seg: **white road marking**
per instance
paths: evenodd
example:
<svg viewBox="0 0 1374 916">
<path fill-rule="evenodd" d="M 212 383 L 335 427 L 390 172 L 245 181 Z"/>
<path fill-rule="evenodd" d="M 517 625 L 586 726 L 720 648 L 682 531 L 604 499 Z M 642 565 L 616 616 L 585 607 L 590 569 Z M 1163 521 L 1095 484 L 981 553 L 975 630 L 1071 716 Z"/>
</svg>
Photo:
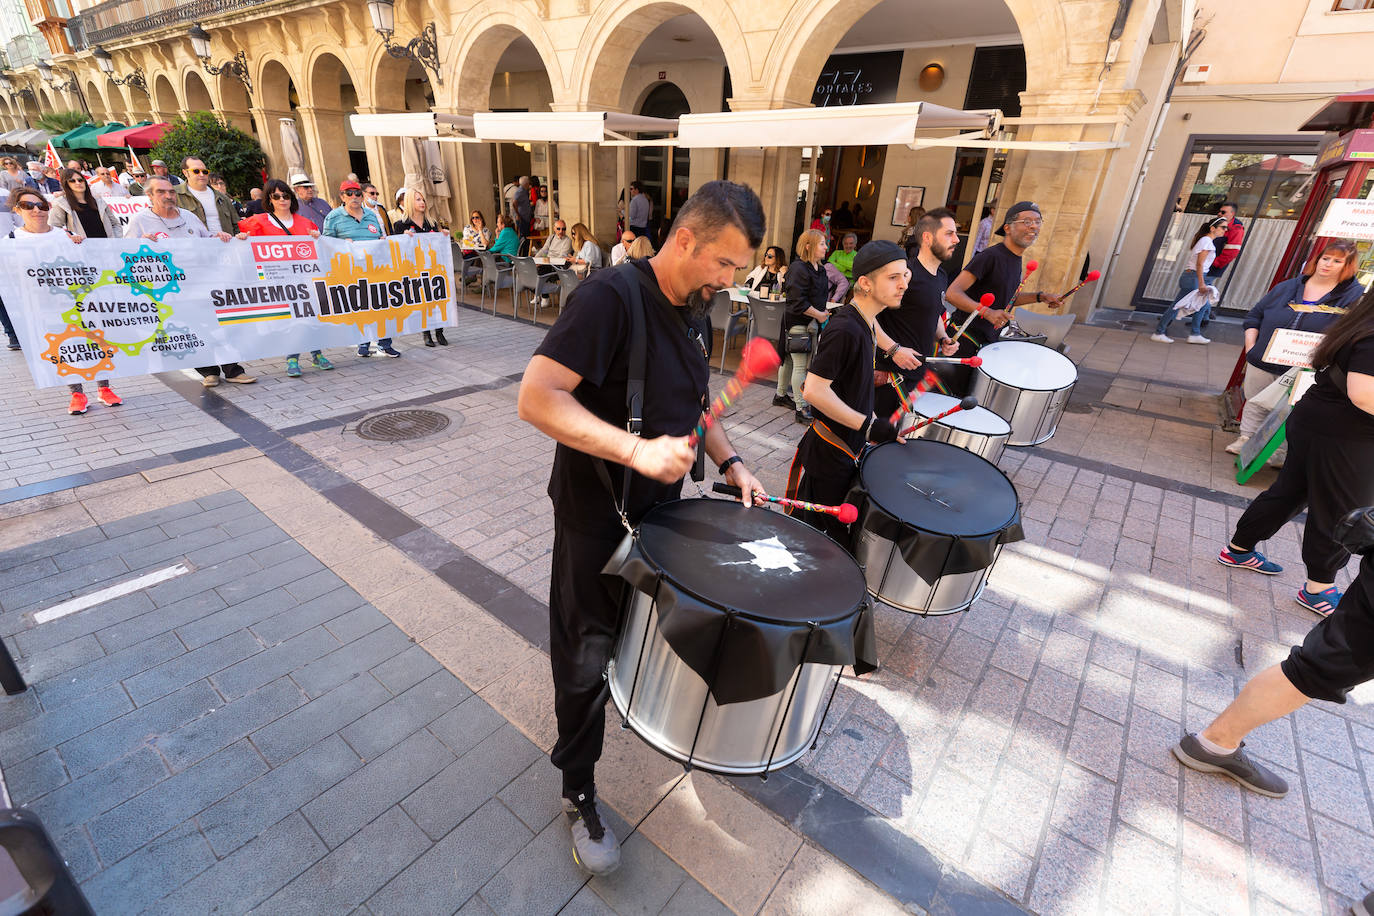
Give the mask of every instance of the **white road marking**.
<svg viewBox="0 0 1374 916">
<path fill-rule="evenodd" d="M 34 614 L 34 621 L 40 624 L 64 617 L 114 599 L 152 586 L 190 572 L 190 567 L 185 564 L 178 564 L 100 590 L 91 594 L 72 599 L 50 608 L 39 611 Z"/>
</svg>

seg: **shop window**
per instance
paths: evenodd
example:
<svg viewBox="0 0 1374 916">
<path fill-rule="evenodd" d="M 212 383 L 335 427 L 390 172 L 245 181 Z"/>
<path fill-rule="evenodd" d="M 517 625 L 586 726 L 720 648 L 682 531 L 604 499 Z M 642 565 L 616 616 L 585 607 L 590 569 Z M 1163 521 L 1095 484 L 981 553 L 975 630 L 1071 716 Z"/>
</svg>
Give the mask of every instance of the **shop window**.
<svg viewBox="0 0 1374 916">
<path fill-rule="evenodd" d="M 1226 268 L 1219 283 L 1222 309 L 1245 311 L 1268 289 L 1314 183 L 1317 140 L 1305 138 L 1193 138 L 1185 154 L 1154 239 L 1154 257 L 1146 263 L 1132 304 L 1160 311 L 1178 297 L 1178 279 L 1186 268 L 1193 234 L 1228 201 L 1233 202 L 1245 230 L 1241 253 Z"/>
<path fill-rule="evenodd" d="M 975 49 L 966 96 L 963 106 L 964 110 L 1001 109 L 1007 117 L 1017 117 L 1021 114 L 1020 93 L 1025 91 L 1027 83 L 1027 67 L 1024 47 L 1019 45 L 980 47 Z"/>
</svg>

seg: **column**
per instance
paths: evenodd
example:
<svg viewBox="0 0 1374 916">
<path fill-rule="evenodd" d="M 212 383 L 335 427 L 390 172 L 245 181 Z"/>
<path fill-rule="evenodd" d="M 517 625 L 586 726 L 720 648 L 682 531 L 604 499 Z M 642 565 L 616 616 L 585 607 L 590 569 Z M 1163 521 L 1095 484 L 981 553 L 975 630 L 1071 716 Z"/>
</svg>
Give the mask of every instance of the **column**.
<svg viewBox="0 0 1374 916">
<path fill-rule="evenodd" d="M 268 158 L 268 174 L 288 181 L 287 166 L 283 153 L 280 130 L 280 118 L 293 118 L 293 113 L 289 110 L 273 109 L 254 107 L 249 110 L 259 126 L 258 140 L 261 147 Z"/>
<path fill-rule="evenodd" d="M 344 176 L 352 171 L 347 146 L 343 140 L 345 111 L 303 106 L 297 108 L 296 114 L 312 177 L 321 193 L 332 201 L 338 198 L 337 189 Z"/>
</svg>

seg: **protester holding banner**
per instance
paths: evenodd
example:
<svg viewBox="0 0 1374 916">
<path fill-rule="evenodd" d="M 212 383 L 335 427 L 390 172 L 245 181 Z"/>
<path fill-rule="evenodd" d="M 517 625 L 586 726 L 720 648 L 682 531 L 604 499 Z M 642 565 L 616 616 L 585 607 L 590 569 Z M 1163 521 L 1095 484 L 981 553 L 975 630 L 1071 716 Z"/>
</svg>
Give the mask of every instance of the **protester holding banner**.
<svg viewBox="0 0 1374 916">
<path fill-rule="evenodd" d="M 1315 251 L 1299 275 L 1276 285 L 1254 305 L 1244 320 L 1246 366 L 1243 385 L 1246 402 L 1240 420 L 1240 437 L 1226 447 L 1230 454 L 1239 454 L 1246 442 L 1260 427 L 1270 410 L 1250 401 L 1288 370 L 1290 366 L 1266 361 L 1265 356 L 1278 331 L 1323 332 L 1363 295 L 1365 289 L 1354 280 L 1358 259 L 1355 243 L 1345 240 L 1335 240 Z"/>
<path fill-rule="evenodd" d="M 422 191 L 416 188 L 406 188 L 400 205 L 404 216 L 399 220 L 393 222 L 391 234 L 396 235 L 442 231 L 446 236 L 450 235 L 449 230 L 440 228 L 437 223 L 430 220 L 427 213 L 427 202 Z M 442 327 L 437 327 L 433 333 L 427 328 L 422 333 L 425 347 L 435 347 L 437 338 L 437 345 L 449 346 Z"/>
<path fill-rule="evenodd" d="M 78 244 L 85 241 L 85 236 L 58 232 L 49 222 L 50 204 L 41 193 L 26 186 L 12 193 L 10 203 L 22 218 L 23 223 L 8 234 L 13 243 L 24 244 L 63 243 Z M 89 403 L 81 383 L 73 383 L 68 386 L 71 393 L 67 412 L 73 416 L 87 413 Z M 110 387 L 107 379 L 97 378 L 98 400 L 106 406 L 119 406 L 123 401 Z"/>
<path fill-rule="evenodd" d="M 234 237 L 224 232 L 212 232 L 191 212 L 176 206 L 177 192 L 168 176 L 156 175 L 148 179 L 146 189 L 150 207 L 133 214 L 124 230 L 124 238 L 145 238 L 155 241 L 168 238 L 203 238 L 214 237 L 226 242 Z M 196 371 L 202 376 L 204 388 L 215 387 L 223 380 L 238 384 L 251 384 L 257 380 L 248 375 L 239 363 L 227 363 L 221 366 L 196 367 Z"/>
<path fill-rule="evenodd" d="M 325 236 L 356 241 L 369 241 L 382 238 L 385 234 L 381 221 L 374 210 L 364 205 L 362 188 L 359 182 L 346 179 L 340 184 L 340 195 L 345 203 L 329 212 L 322 229 Z M 379 354 L 398 359 L 402 354 L 392 346 L 392 338 L 388 337 L 377 340 Z M 370 343 L 365 341 L 357 346 L 357 356 L 365 358 L 372 355 Z"/>
<path fill-rule="evenodd" d="M 238 232 L 238 216 L 231 198 L 210 186 L 210 172 L 203 160 L 195 157 L 186 157 L 181 164 L 186 183 L 176 186 L 177 206 L 196 215 L 212 233 L 222 231 L 232 235 Z"/>
<path fill-rule="evenodd" d="M 302 236 L 319 237 L 320 232 L 314 223 L 298 214 L 299 204 L 296 196 L 285 182 L 278 179 L 269 179 L 264 187 L 272 211 L 255 215 L 242 221 L 238 238 L 245 239 L 251 236 Z M 300 352 L 288 354 L 286 362 L 286 370 L 288 377 L 296 378 L 301 376 L 299 361 Z M 311 364 L 321 370 L 332 370 L 334 366 L 319 349 L 311 350 Z"/>
<path fill-rule="evenodd" d="M 1296 404 L 1286 422 L 1290 453 L 1275 482 L 1251 503 L 1238 522 L 1229 544 L 1222 549 L 1217 560 L 1224 565 L 1276 576 L 1283 569 L 1255 549 L 1259 541 L 1266 540 L 1306 508 L 1302 553 L 1308 579 L 1295 598 L 1298 604 L 1323 617 L 1332 613 L 1342 596 L 1335 584 L 1336 574 L 1344 568 L 1352 554 L 1335 539 L 1335 525 L 1347 512 L 1374 503 L 1374 382 L 1374 291 L 1369 291 L 1330 326 L 1311 359 L 1318 380 Z"/>
<path fill-rule="evenodd" d="M 48 219 L 49 224 L 55 228 L 62 229 L 74 237 L 105 238 L 120 238 L 123 234 L 120 223 L 103 198 L 95 195 L 89 186 L 87 180 L 79 171 L 64 168 L 62 178 L 62 193 L 54 196 Z"/>
</svg>

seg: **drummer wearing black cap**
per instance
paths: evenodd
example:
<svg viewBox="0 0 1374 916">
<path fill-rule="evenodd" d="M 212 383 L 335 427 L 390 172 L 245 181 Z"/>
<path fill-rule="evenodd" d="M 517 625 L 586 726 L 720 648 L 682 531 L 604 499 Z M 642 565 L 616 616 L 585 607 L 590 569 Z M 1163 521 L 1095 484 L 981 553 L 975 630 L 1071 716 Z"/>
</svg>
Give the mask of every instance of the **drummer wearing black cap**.
<svg viewBox="0 0 1374 916">
<path fill-rule="evenodd" d="M 1038 238 L 1043 222 L 1038 204 L 1022 200 L 1012 205 L 995 233 L 1004 237 L 1003 241 L 985 249 L 971 259 L 946 290 L 946 300 L 962 313 L 980 313 L 965 332 L 973 341 L 961 341 L 961 353 L 971 355 L 976 347 L 996 341 L 1000 330 L 1009 322 L 1011 307 L 1040 301 L 1057 308 L 1061 305 L 1060 297 L 1033 291 L 1024 291 L 1017 295 L 1014 304 L 1011 299 L 1022 279 L 1022 255 Z M 987 292 L 993 295 L 993 305 L 983 308 L 978 300 Z"/>
<path fill-rule="evenodd" d="M 654 257 L 598 272 L 578 287 L 525 370 L 519 396 L 519 416 L 558 441 L 549 488 L 555 523 L 550 600 L 550 649 L 558 734 L 550 759 L 562 771 L 564 810 L 570 822 L 575 861 L 591 873 L 604 874 L 619 866 L 619 845 L 601 816 L 595 796 L 594 769 L 602 748 L 606 693 L 604 675 L 616 635 L 622 580 L 601 573 L 628 529 L 653 506 L 676 498 L 696 455 L 687 438 L 701 416 L 708 390 L 709 309 L 713 294 L 733 284 L 735 271 L 748 265 L 765 232 L 761 201 L 748 186 L 722 181 L 705 183 L 678 211 L 665 243 Z M 727 482 L 743 490 L 746 506 L 764 490 L 733 449 L 718 422 L 704 436 L 705 451 Z M 638 336 L 646 345 L 640 434 L 629 433 L 627 396 Z"/>
<path fill-rule="evenodd" d="M 911 275 L 905 251 L 893 242 L 878 240 L 863 245 L 853 261 L 854 293 L 853 302 L 834 311 L 822 331 L 805 382 L 805 395 L 816 417 L 799 444 L 789 477 L 787 497 L 827 505 L 841 504 L 851 487 L 865 442 L 885 443 L 897 439 L 897 430 L 887 418 L 874 415 L 874 375 L 885 334 L 877 324 L 877 316 L 886 309 L 899 307 Z M 848 527 L 833 516 L 811 512 L 794 513 L 848 546 Z"/>
</svg>

